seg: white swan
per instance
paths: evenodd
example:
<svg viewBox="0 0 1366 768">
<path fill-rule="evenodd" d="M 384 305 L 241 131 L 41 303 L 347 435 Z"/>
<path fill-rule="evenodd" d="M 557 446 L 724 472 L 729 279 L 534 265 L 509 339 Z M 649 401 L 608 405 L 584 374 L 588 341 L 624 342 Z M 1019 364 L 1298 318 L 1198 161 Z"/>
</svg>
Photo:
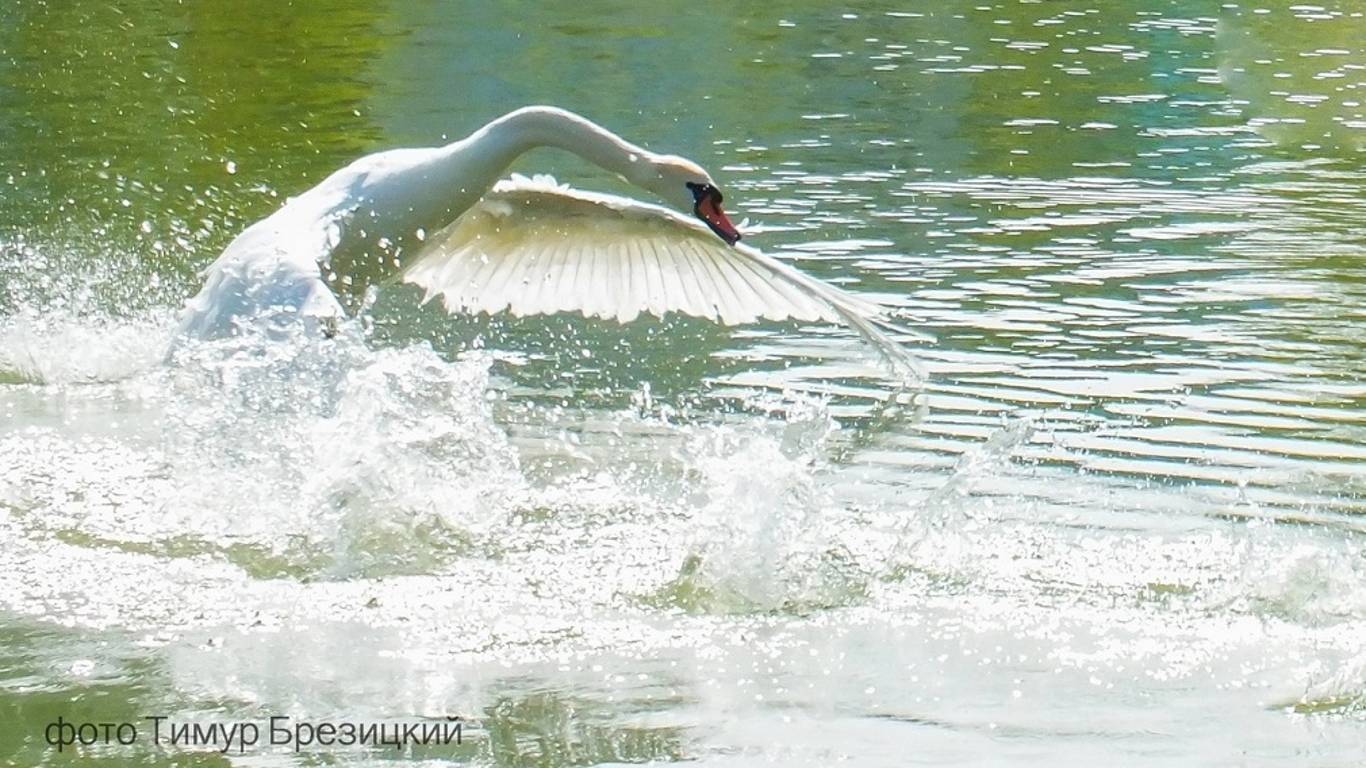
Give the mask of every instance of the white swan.
<svg viewBox="0 0 1366 768">
<path fill-rule="evenodd" d="M 908 355 L 876 326 L 887 324 L 879 307 L 802 273 L 754 249 L 737 245 L 740 235 L 721 208 L 722 196 L 711 177 L 697 164 L 680 157 L 652 153 L 575 114 L 555 107 L 526 107 L 500 117 L 464 139 L 439 148 L 391 150 L 360 158 L 242 232 L 207 270 L 204 288 L 188 302 L 179 328 L 186 337 L 210 338 L 234 334 L 262 320 L 330 322 L 345 315 L 329 284 L 342 288 L 395 277 L 425 288 L 427 300 L 440 295 L 448 311 L 529 314 L 569 311 L 626 322 L 647 311 L 660 317 L 671 310 L 735 325 L 760 318 L 844 321 L 872 342 L 901 374 L 915 375 L 917 368 Z M 586 159 L 696 217 L 686 217 L 664 207 L 518 177 L 494 183 L 516 157 L 537 146 L 556 146 Z"/>
</svg>

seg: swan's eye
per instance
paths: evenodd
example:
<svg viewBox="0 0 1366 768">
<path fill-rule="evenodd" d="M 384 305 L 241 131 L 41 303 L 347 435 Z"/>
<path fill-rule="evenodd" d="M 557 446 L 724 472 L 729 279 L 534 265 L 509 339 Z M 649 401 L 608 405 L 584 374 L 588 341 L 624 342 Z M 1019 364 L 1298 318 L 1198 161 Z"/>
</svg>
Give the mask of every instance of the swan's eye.
<svg viewBox="0 0 1366 768">
<path fill-rule="evenodd" d="M 699 203 L 705 199 L 709 199 L 718 204 L 722 202 L 723 198 L 719 190 L 712 185 L 706 183 L 686 182 L 686 186 L 693 194 L 695 204 Z"/>
</svg>

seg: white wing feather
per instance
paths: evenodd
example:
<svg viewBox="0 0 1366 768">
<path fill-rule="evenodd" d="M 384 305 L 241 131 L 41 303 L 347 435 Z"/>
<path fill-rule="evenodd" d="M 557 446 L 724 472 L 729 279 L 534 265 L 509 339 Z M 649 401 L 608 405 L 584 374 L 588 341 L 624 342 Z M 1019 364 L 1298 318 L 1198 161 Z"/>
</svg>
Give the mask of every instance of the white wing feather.
<svg viewBox="0 0 1366 768">
<path fill-rule="evenodd" d="M 428 238 L 422 250 L 402 274 L 402 280 L 425 289 L 424 302 L 440 296 L 448 312 L 495 313 L 507 310 L 517 316 L 569 311 L 628 323 L 644 311 L 662 317 L 672 310 L 733 325 L 761 319 L 845 322 L 874 344 L 898 372 L 920 378 L 919 368 L 906 351 L 877 327 L 890 328 L 881 307 L 815 279 L 746 245 L 727 246 L 701 223 L 662 207 L 615 196 L 578 191 L 543 180 L 518 177 L 500 182 L 474 206 L 448 226 Z"/>
</svg>

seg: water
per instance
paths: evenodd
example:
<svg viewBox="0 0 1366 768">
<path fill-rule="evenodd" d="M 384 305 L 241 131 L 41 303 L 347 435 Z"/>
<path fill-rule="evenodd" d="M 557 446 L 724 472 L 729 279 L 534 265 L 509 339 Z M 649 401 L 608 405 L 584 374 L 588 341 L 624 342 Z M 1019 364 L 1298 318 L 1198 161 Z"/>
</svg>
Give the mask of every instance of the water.
<svg viewBox="0 0 1366 768">
<path fill-rule="evenodd" d="M 563 9 L 337 0 L 304 4 L 20 3 L 0 7 L 0 662 L 0 762 L 34 764 L 381 765 L 396 760 L 544 766 L 683 760 L 709 765 L 1098 764 L 1354 765 L 1366 747 L 1366 415 L 1366 167 L 1366 18 L 1354 3 L 1083 2 L 644 7 L 577 3 Z M 176 311 L 203 267 L 239 229 L 361 152 L 460 137 L 502 111 L 540 101 L 575 109 L 652 148 L 689 155 L 712 169 L 757 246 L 888 304 L 935 343 L 911 342 L 931 377 L 914 402 L 845 330 L 780 323 L 728 330 L 681 318 L 619 326 L 571 319 L 450 319 L 394 288 L 334 341 L 197 347 L 162 361 Z M 438 749 L 251 749 L 244 755 L 134 743 L 56 752 L 43 738 L 53 720 L 119 722 L 166 714 L 198 722 L 470 720 L 464 745 Z M 621 190 L 584 164 L 542 151 L 517 164 L 592 189 Z"/>
</svg>

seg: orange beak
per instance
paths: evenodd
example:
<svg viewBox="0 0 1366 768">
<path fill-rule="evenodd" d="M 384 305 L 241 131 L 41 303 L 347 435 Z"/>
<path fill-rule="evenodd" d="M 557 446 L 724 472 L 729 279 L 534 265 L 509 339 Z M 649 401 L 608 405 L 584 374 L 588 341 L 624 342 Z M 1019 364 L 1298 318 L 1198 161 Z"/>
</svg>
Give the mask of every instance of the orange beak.
<svg viewBox="0 0 1366 768">
<path fill-rule="evenodd" d="M 690 185 L 694 193 L 695 202 L 694 213 L 709 226 L 712 231 L 729 245 L 733 245 L 741 239 L 741 235 L 722 209 L 721 204 L 723 199 L 719 190 L 709 184 Z"/>
</svg>

